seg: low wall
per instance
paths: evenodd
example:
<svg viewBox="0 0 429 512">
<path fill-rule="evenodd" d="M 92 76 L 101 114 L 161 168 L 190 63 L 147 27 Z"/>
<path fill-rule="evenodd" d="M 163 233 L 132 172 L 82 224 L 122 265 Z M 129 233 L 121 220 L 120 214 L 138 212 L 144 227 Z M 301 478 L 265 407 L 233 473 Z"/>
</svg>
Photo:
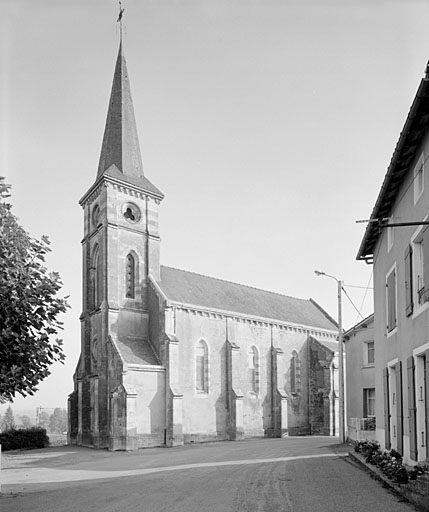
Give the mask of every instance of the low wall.
<svg viewBox="0 0 429 512">
<path fill-rule="evenodd" d="M 352 441 L 356 441 L 367 440 L 369 441 L 376 440 L 375 422 L 375 418 L 349 418 L 348 427 L 348 439 Z"/>
</svg>

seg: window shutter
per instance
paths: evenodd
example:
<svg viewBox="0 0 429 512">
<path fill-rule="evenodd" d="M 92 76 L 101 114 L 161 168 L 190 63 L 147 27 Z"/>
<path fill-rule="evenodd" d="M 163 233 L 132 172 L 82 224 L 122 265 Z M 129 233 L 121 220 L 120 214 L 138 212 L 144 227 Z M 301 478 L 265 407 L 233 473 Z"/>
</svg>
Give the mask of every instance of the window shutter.
<svg viewBox="0 0 429 512">
<path fill-rule="evenodd" d="M 385 449 L 389 450 L 391 445 L 390 434 L 390 423 L 389 390 L 389 380 L 388 369 L 387 367 L 383 369 L 383 380 L 384 402 L 384 415 L 385 445 Z"/>
<path fill-rule="evenodd" d="M 410 244 L 405 251 L 405 296 L 406 316 L 412 315 L 413 310 L 413 294 L 412 271 L 412 248 Z"/>
<path fill-rule="evenodd" d="M 426 228 L 423 233 L 423 238 L 422 242 L 423 246 L 423 283 L 425 289 L 422 302 L 429 300 L 429 229 Z"/>
<path fill-rule="evenodd" d="M 429 460 L 429 350 L 426 350 L 425 357 L 425 405 L 426 413 L 425 417 L 426 425 L 425 423 L 426 439 L 426 459 Z"/>
<path fill-rule="evenodd" d="M 367 402 L 368 398 L 367 393 L 367 389 L 363 389 L 363 417 L 366 418 L 367 418 L 368 413 Z"/>
<path fill-rule="evenodd" d="M 417 460 L 417 447 L 416 424 L 416 412 L 415 389 L 415 383 L 414 376 L 415 372 L 414 359 L 411 355 L 407 360 L 407 370 L 408 392 L 409 425 L 410 456 L 410 459 Z"/>
<path fill-rule="evenodd" d="M 388 332 L 392 331 L 396 326 L 396 272 L 392 271 L 389 275 L 387 279 L 387 307 L 388 311 L 387 326 Z"/>
<path fill-rule="evenodd" d="M 396 423 L 397 427 L 397 451 L 403 456 L 403 407 L 402 384 L 402 362 L 399 361 L 395 366 L 396 388 L 396 399 L 397 419 Z"/>
</svg>

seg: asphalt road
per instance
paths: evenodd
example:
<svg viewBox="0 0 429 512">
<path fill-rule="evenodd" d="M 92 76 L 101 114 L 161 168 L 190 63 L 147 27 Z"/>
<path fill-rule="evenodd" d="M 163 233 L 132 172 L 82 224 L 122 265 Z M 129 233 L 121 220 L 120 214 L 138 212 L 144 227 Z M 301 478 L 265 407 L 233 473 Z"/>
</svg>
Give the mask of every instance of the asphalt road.
<svg viewBox="0 0 429 512">
<path fill-rule="evenodd" d="M 313 512 L 324 511 L 406 512 L 414 509 L 350 462 L 346 456 L 347 450 L 336 445 L 336 439 L 317 437 L 279 439 L 261 439 L 238 442 L 223 442 L 169 449 L 152 449 L 129 453 L 112 453 L 73 447 L 66 447 L 3 455 L 1 512 L 88 512 L 92 511 L 115 512 L 204 512 L 208 511 L 219 512 Z"/>
</svg>

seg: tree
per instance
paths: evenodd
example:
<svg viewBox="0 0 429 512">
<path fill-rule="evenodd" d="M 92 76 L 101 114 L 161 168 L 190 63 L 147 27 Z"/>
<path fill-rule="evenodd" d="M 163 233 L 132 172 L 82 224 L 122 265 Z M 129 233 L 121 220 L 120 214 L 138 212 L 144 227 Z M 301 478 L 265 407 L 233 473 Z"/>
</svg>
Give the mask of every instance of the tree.
<svg viewBox="0 0 429 512">
<path fill-rule="evenodd" d="M 11 204 L 5 201 L 9 196 L 10 187 L 0 176 L 0 355 L 0 402 L 12 401 L 17 392 L 23 396 L 35 394 L 38 384 L 50 374 L 49 367 L 56 361 L 63 362 L 62 339 L 51 339 L 62 328 L 62 324 L 57 318 L 60 313 L 64 313 L 68 307 L 67 297 L 60 299 L 57 295 L 62 285 L 58 272 L 49 273 L 44 266 L 45 256 L 50 250 L 48 238 L 44 236 L 39 240 L 30 237 L 20 225 L 11 210 Z"/>
<path fill-rule="evenodd" d="M 23 415 L 19 417 L 20 421 L 20 427 L 26 429 L 32 427 L 33 424 L 29 416 L 25 415 Z"/>
<path fill-rule="evenodd" d="M 3 417 L 1 425 L 1 431 L 4 432 L 9 430 L 13 430 L 15 427 L 15 422 L 13 412 L 11 406 L 9 405 Z"/>
<path fill-rule="evenodd" d="M 38 426 L 48 431 L 49 429 L 50 417 L 48 413 L 44 411 L 41 411 L 38 418 Z"/>
<path fill-rule="evenodd" d="M 61 433 L 67 430 L 67 423 L 68 421 L 67 412 L 65 409 L 55 408 L 53 412 L 50 417 L 49 426 L 49 433 Z"/>
</svg>

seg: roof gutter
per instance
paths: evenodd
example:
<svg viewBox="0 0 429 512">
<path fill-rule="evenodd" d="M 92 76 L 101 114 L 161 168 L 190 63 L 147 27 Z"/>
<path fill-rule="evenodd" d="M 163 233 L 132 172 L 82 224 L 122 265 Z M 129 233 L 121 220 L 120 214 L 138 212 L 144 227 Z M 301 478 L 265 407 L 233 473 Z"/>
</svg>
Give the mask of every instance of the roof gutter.
<svg viewBox="0 0 429 512">
<path fill-rule="evenodd" d="M 401 131 L 399 139 L 394 151 L 391 161 L 386 174 L 379 194 L 374 207 L 361 244 L 356 259 L 359 260 L 372 260 L 373 254 L 368 252 L 370 248 L 366 249 L 369 236 L 373 229 L 377 229 L 374 222 L 370 222 L 378 218 L 378 212 L 383 201 L 392 177 L 395 167 L 403 149 L 403 147 L 411 130 L 412 124 L 420 107 L 421 101 L 424 96 L 423 94 L 427 87 L 429 82 L 428 78 L 422 79 L 411 107 L 402 131 Z"/>
</svg>

